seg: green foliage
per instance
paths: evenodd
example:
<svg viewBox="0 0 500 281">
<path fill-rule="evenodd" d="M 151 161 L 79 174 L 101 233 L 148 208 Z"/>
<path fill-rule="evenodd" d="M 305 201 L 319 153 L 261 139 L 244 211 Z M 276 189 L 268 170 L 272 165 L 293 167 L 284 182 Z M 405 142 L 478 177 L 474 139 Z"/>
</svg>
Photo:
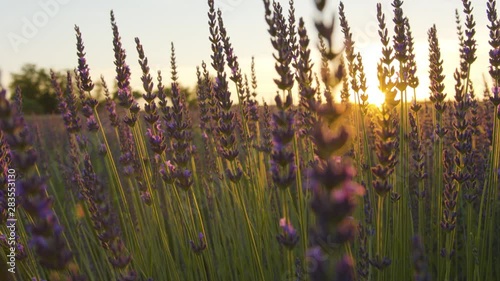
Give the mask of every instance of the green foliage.
<svg viewBox="0 0 500 281">
<path fill-rule="evenodd" d="M 27 114 L 46 114 L 55 113 L 57 110 L 57 100 L 52 88 L 49 71 L 44 68 L 40 68 L 33 64 L 26 64 L 21 69 L 19 73 L 13 73 L 11 82 L 9 88 L 13 94 L 15 91 L 16 87 L 20 87 L 22 92 L 23 100 L 23 111 Z M 65 86 L 65 72 L 56 72 L 56 77 L 62 86 L 63 90 Z"/>
</svg>

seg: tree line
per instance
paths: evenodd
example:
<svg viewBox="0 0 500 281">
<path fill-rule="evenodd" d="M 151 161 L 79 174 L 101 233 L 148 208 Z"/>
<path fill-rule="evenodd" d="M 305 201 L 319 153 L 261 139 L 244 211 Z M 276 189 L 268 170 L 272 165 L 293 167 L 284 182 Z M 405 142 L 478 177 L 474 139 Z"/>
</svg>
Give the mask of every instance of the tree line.
<svg viewBox="0 0 500 281">
<path fill-rule="evenodd" d="M 57 99 L 52 84 L 49 70 L 45 68 L 36 66 L 35 64 L 25 64 L 18 73 L 11 73 L 11 80 L 8 87 L 10 92 L 15 94 L 17 87 L 22 91 L 23 111 L 26 114 L 52 114 L 57 113 Z M 196 102 L 196 88 L 194 91 L 190 88 L 181 86 L 181 91 L 186 94 L 190 106 L 195 106 Z M 60 84 L 62 89 L 66 89 L 67 79 L 67 71 L 59 70 L 61 71 L 54 71 L 57 82 Z M 95 94 L 98 100 L 104 100 L 104 91 L 98 82 L 93 94 Z M 142 91 L 132 90 L 133 95 L 137 99 L 142 98 Z M 109 89 L 114 99 L 117 95 L 116 86 L 115 89 Z M 166 91 L 167 96 L 170 97 L 170 86 Z M 11 94 L 11 100 L 15 96 Z"/>
</svg>

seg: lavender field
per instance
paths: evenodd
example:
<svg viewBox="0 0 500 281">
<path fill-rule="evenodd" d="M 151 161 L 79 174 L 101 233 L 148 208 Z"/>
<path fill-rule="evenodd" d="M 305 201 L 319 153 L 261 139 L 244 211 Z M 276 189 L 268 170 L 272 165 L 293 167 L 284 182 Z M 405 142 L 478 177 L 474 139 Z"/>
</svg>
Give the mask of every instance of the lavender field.
<svg viewBox="0 0 500 281">
<path fill-rule="evenodd" d="M 446 73 L 439 25 L 412 27 L 402 0 L 367 5 L 377 17 L 379 48 L 376 78 L 381 104 L 373 103 L 367 82 L 369 71 L 354 39 L 346 8 L 350 3 L 340 3 L 333 13 L 327 9 L 328 0 L 313 0 L 318 19 L 296 17 L 295 2 L 263 0 L 264 20 L 273 49 L 268 50 L 275 62 L 273 102 L 264 101 L 259 85 L 258 60 L 252 59 L 250 70 L 242 68 L 223 14 L 212 0 L 206 1 L 208 39 L 204 48 L 211 47 L 211 56 L 191 72 L 196 75 L 195 96 L 188 96 L 180 85 L 175 43 L 170 44 L 170 69 L 158 72 L 148 58 L 148 46 L 138 38 L 121 38 L 120 13 L 110 12 L 116 92 L 93 69 L 84 43 L 94 35 L 84 33 L 84 23 L 75 25 L 76 67 L 62 78 L 51 72 L 52 92 L 57 98 L 57 115 L 30 115 L 23 113 L 23 87 L 11 92 L 0 88 L 0 281 L 123 281 L 246 280 L 285 281 L 362 280 L 469 281 L 500 280 L 500 25 L 496 0 L 484 0 L 487 10 L 475 10 L 470 0 L 455 1 L 461 6 L 456 13 L 456 70 Z M 427 29 L 427 64 L 416 63 L 414 29 Z M 141 97 L 133 96 L 131 64 L 140 65 Z M 487 67 L 475 64 L 481 45 L 489 50 Z M 422 85 L 417 69 L 426 69 L 428 85 Z M 488 41 L 476 38 L 477 30 L 488 30 Z M 123 41 L 134 40 L 136 49 L 125 49 Z M 476 16 L 488 19 L 487 26 L 476 25 Z M 476 72 L 485 72 L 483 80 L 475 81 Z M 130 60 L 129 54 L 137 51 L 138 61 Z M 383 5 L 390 5 L 391 14 L 385 14 Z M 319 52 L 320 60 L 314 61 L 312 53 Z M 314 22 L 314 29 L 306 29 L 308 21 Z M 452 77 L 453 88 L 444 81 Z M 96 95 L 98 87 L 105 96 Z"/>
</svg>

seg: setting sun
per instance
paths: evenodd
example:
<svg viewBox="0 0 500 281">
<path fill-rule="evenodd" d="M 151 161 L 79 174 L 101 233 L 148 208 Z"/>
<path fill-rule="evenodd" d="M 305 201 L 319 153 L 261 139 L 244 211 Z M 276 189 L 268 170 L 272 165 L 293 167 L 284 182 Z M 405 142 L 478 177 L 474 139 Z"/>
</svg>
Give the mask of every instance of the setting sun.
<svg viewBox="0 0 500 281">
<path fill-rule="evenodd" d="M 381 108 L 383 103 L 385 102 L 385 96 L 378 88 L 374 87 L 370 88 L 368 88 L 366 93 L 368 96 L 368 103 L 376 106 L 379 108 Z"/>
<path fill-rule="evenodd" d="M 415 95 L 416 94 L 416 98 L 418 102 L 426 101 L 428 94 L 426 90 L 428 87 L 428 83 L 429 82 L 425 81 L 416 88 L 416 92 L 415 94 L 412 88 L 408 88 L 406 92 L 406 101 L 410 104 L 414 99 Z M 368 96 L 368 104 L 375 106 L 380 109 L 385 101 L 385 94 L 380 91 L 377 86 L 372 86 L 370 85 L 367 89 L 366 93 Z M 397 100 L 401 100 L 401 94 L 399 91 L 395 99 Z"/>
</svg>

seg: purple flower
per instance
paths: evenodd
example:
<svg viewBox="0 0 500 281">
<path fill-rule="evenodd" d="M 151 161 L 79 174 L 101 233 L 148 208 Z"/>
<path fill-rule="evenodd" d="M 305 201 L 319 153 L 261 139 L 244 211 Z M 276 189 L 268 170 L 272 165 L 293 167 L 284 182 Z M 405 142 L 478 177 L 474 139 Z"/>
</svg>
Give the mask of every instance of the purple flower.
<svg viewBox="0 0 500 281">
<path fill-rule="evenodd" d="M 336 280 L 349 281 L 353 281 L 357 279 L 355 279 L 354 268 L 354 263 L 353 259 L 349 256 L 345 255 L 337 264 L 336 269 Z"/>
<path fill-rule="evenodd" d="M 18 195 L 20 205 L 25 209 L 30 218 L 30 222 L 27 227 L 31 235 L 31 239 L 30 244 L 34 246 L 34 250 L 39 259 L 40 264 L 47 269 L 60 270 L 65 269 L 72 258 L 72 254 L 68 247 L 66 240 L 62 232 L 62 228 L 52 208 L 52 200 L 47 193 L 47 188 L 44 179 L 32 174 L 29 172 L 36 163 L 37 155 L 33 148 L 25 149 L 31 146 L 24 119 L 17 114 L 15 106 L 11 106 L 9 102 L 6 98 L 6 90 L 0 90 L 0 129 L 4 132 L 6 141 L 11 149 L 11 165 L 24 173 L 23 178 L 17 181 L 17 187 Z"/>
<path fill-rule="evenodd" d="M 309 267 L 309 273 L 312 281 L 319 281 L 328 280 L 327 267 L 328 265 L 326 264 L 327 258 L 323 253 L 319 246 L 311 247 L 307 252 L 307 262 L 310 266 Z"/>
<path fill-rule="evenodd" d="M 290 222 L 287 221 L 286 218 L 281 218 L 279 224 L 282 230 L 282 233 L 277 236 L 277 239 L 279 243 L 287 248 L 287 249 L 292 250 L 298 242 L 299 240 L 299 236 L 297 232 Z"/>
<path fill-rule="evenodd" d="M 87 127 L 90 132 L 97 132 L 99 129 L 99 125 L 96 120 L 94 116 L 95 115 L 91 115 L 87 120 Z"/>
<path fill-rule="evenodd" d="M 94 87 L 94 83 L 93 85 L 90 75 L 90 71 L 88 66 L 86 62 L 85 55 L 84 46 L 82 36 L 79 27 L 75 25 L 75 29 L 77 42 L 78 67 L 79 76 L 82 84 L 82 89 L 87 92 L 91 92 Z"/>
<path fill-rule="evenodd" d="M 113 34 L 113 47 L 115 59 L 114 63 L 116 67 L 116 78 L 118 86 L 118 91 L 117 96 L 119 100 L 119 104 L 123 107 L 129 110 L 131 116 L 126 117 L 124 121 L 128 125 L 132 127 L 134 126 L 137 120 L 137 113 L 139 110 L 139 106 L 135 101 L 131 91 L 130 83 L 130 79 L 131 73 L 130 68 L 125 61 L 126 57 L 126 52 L 122 46 L 121 39 L 115 19 L 113 11 L 111 11 L 110 14 L 112 28 Z"/>
<path fill-rule="evenodd" d="M 194 241 L 190 240 L 189 243 L 191 247 L 191 248 L 195 254 L 200 255 L 207 247 L 207 245 L 205 241 L 204 235 L 201 231 L 198 235 L 198 241 L 196 244 Z"/>
</svg>

